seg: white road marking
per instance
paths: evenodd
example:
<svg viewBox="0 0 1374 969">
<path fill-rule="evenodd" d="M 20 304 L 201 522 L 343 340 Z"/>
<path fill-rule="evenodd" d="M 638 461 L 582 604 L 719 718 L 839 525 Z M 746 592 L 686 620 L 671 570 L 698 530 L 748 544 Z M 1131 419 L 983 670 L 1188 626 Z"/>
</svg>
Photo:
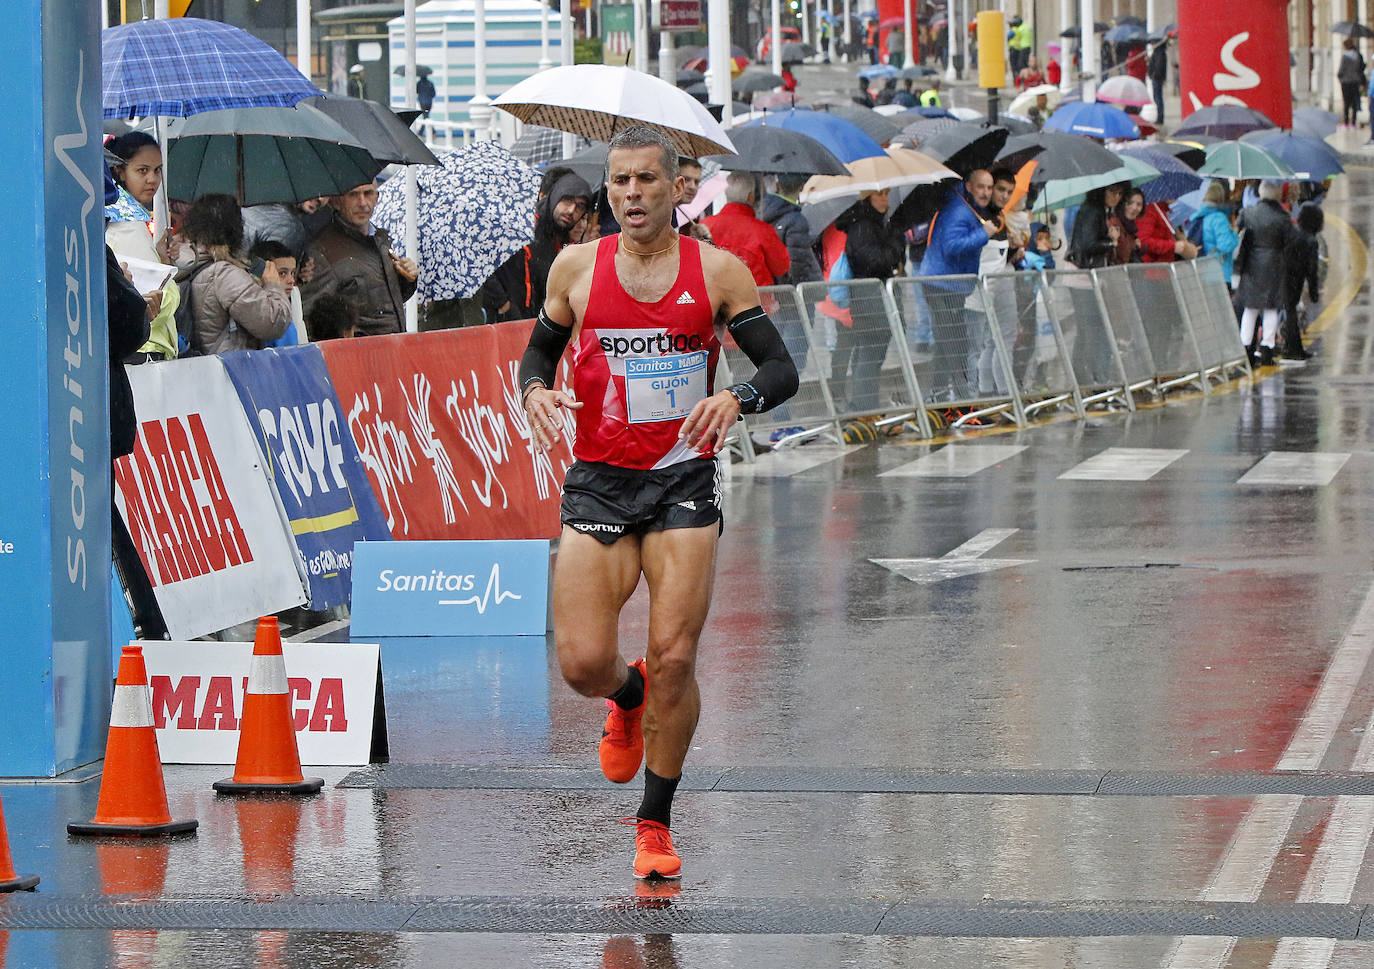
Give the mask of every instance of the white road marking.
<svg viewBox="0 0 1374 969">
<path fill-rule="evenodd" d="M 1059 480 L 1096 480 L 1145 481 L 1187 454 L 1187 450 L 1111 447 L 1059 475 Z"/>
<path fill-rule="evenodd" d="M 943 447 L 918 459 L 881 473 L 877 477 L 967 477 L 1007 460 L 1027 449 L 1026 445 L 979 445 L 955 444 Z"/>
<path fill-rule="evenodd" d="M 1350 453 L 1332 452 L 1296 452 L 1274 451 L 1269 453 L 1238 480 L 1237 484 L 1247 486 L 1320 487 L 1328 484 L 1351 457 Z"/>
<path fill-rule="evenodd" d="M 930 584 L 975 574 L 980 574 L 1031 563 L 1036 560 L 996 559 L 983 559 L 982 555 L 1018 531 L 1014 528 L 998 529 L 986 529 L 940 558 L 869 559 L 875 564 L 888 569 L 918 584 Z"/>
<path fill-rule="evenodd" d="M 1275 766 L 1277 770 L 1319 770 L 1374 651 L 1374 587 L 1370 588 L 1353 622 L 1326 671 L 1288 747 Z M 1260 797 L 1238 826 L 1221 864 L 1200 897 L 1205 901 L 1256 901 L 1275 864 L 1279 850 L 1303 801 L 1301 796 Z M 1220 969 L 1227 961 L 1237 940 L 1233 937 L 1187 937 L 1179 940 L 1163 964 L 1170 969 Z M 1347 854 L 1342 863 L 1357 870 L 1362 851 L 1353 859 Z M 1366 750 L 1363 743 L 1355 762 L 1361 763 Z M 1327 867 L 1338 862 L 1334 854 Z M 1349 851 L 1350 838 L 1343 838 Z"/>
</svg>

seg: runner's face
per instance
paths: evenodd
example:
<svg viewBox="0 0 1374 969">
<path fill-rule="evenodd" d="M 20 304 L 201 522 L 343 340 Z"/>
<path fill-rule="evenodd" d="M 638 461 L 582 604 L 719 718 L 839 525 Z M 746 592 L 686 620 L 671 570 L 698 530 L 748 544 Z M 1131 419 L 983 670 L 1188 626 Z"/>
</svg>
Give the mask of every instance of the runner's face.
<svg viewBox="0 0 1374 969">
<path fill-rule="evenodd" d="M 632 237 L 651 238 L 670 226 L 672 208 L 680 202 L 683 191 L 683 178 L 668 179 L 660 149 L 652 145 L 641 148 L 624 148 L 613 151 L 608 160 L 608 197 L 614 216 L 625 232 Z"/>
</svg>

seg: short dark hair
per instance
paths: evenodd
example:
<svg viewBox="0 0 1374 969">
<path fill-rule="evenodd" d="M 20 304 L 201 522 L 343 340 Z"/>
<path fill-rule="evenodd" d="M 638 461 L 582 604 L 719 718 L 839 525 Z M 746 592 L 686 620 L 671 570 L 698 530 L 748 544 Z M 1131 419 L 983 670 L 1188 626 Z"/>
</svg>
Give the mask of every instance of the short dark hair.
<svg viewBox="0 0 1374 969">
<path fill-rule="evenodd" d="M 298 259 L 297 254 L 293 252 L 284 244 L 279 241 L 271 239 L 264 239 L 256 241 L 247 254 L 251 258 L 258 258 L 269 261 L 281 258 L 287 258 Z"/>
<path fill-rule="evenodd" d="M 994 184 L 1000 182 L 1015 183 L 1016 179 L 1016 175 L 1011 169 L 1004 167 L 997 167 L 990 170 Z"/>
<path fill-rule="evenodd" d="M 159 147 L 156 139 L 146 132 L 138 130 L 131 130 L 113 139 L 106 145 L 107 149 L 127 162 L 141 149 L 148 146 Z"/>
<path fill-rule="evenodd" d="M 312 342 L 346 337 L 351 335 L 350 331 L 357 327 L 359 316 L 359 308 L 357 300 L 345 295 L 327 292 L 319 295 L 305 314 L 305 320 L 307 335 Z"/>
<path fill-rule="evenodd" d="M 235 198 L 225 194 L 206 194 L 195 200 L 183 219 L 181 231 L 186 240 L 208 248 L 222 246 L 235 254 L 241 247 L 245 238 L 241 211 Z"/>
<path fill-rule="evenodd" d="M 785 173 L 777 175 L 777 182 L 779 190 L 788 194 L 795 196 L 807 182 L 810 176 L 804 173 Z"/>
<path fill-rule="evenodd" d="M 669 179 L 673 180 L 680 174 L 677 149 L 664 134 L 652 127 L 642 124 L 635 124 L 614 134 L 609 143 L 608 154 L 612 151 L 623 149 L 629 150 L 652 147 L 658 148 L 662 155 L 663 168 Z"/>
<path fill-rule="evenodd" d="M 679 156 L 678 161 L 679 170 L 684 167 L 692 167 L 700 170 L 702 167 L 701 163 L 697 158 L 689 156 Z"/>
</svg>

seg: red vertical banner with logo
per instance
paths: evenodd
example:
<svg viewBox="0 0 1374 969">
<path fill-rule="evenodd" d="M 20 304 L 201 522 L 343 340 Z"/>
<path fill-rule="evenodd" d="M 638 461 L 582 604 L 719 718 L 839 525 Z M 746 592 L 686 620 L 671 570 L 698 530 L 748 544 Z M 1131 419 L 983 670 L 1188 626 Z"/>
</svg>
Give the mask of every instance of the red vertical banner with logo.
<svg viewBox="0 0 1374 969">
<path fill-rule="evenodd" d="M 1183 117 L 1202 107 L 1226 104 L 1244 105 L 1263 113 L 1282 129 L 1291 126 L 1292 104 L 1287 9 L 1287 0 L 1252 0 L 1242 17 L 1220 16 L 1212 4 L 1179 3 L 1179 61 Z"/>
</svg>

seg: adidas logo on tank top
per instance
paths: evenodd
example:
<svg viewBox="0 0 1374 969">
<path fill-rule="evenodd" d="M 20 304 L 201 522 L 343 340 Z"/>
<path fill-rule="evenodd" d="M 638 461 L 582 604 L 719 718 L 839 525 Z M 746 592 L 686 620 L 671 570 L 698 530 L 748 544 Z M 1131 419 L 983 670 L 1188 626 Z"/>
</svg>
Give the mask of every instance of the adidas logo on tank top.
<svg viewBox="0 0 1374 969">
<path fill-rule="evenodd" d="M 696 302 L 688 292 L 684 291 L 676 301 L 676 305 L 695 305 Z"/>
</svg>

